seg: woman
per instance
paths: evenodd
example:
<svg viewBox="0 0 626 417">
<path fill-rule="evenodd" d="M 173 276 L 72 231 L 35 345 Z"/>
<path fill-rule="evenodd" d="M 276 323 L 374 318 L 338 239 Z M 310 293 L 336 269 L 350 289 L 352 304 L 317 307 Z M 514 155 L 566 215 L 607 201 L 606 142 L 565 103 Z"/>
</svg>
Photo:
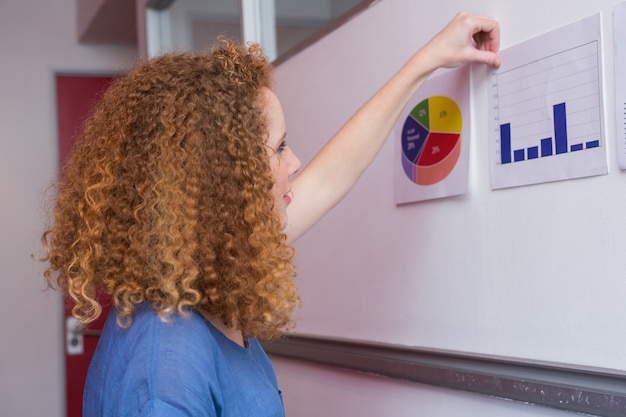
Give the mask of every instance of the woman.
<svg viewBox="0 0 626 417">
<path fill-rule="evenodd" d="M 95 295 L 100 291 L 112 296 L 113 306 L 88 373 L 84 397 L 84 416 L 178 416 L 282 416 L 284 412 L 274 372 L 257 339 L 274 337 L 290 324 L 290 314 L 299 301 L 292 280 L 295 274 L 292 243 L 343 198 L 377 153 L 409 98 L 434 70 L 470 62 L 498 65 L 498 24 L 490 18 L 459 14 L 395 74 L 340 130 L 291 183 L 290 176 L 300 169 L 300 162 L 287 145 L 285 122 L 279 101 L 271 90 L 271 69 L 259 48 L 223 44 L 210 54 L 171 54 L 146 62 L 112 85 L 86 126 L 62 173 L 52 226 L 42 235 L 49 265 L 44 274 L 49 286 L 63 288 L 75 302 L 73 313 L 82 323 L 90 323 L 102 313 Z"/>
</svg>

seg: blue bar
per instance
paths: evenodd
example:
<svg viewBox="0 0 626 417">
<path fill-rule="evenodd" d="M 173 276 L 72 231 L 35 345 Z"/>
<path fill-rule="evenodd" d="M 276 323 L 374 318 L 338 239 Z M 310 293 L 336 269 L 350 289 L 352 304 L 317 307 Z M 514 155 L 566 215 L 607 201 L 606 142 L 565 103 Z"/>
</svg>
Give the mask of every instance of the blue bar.
<svg viewBox="0 0 626 417">
<path fill-rule="evenodd" d="M 532 146 L 534 147 L 529 147 L 527 150 L 527 156 L 529 160 L 532 159 L 536 159 L 538 158 L 539 150 L 538 146 Z"/>
<path fill-rule="evenodd" d="M 576 144 L 571 146 L 570 149 L 572 152 L 577 151 L 583 150 L 583 145 L 582 143 L 580 144 Z"/>
<path fill-rule="evenodd" d="M 500 136 L 501 144 L 500 142 L 501 150 L 501 163 L 504 164 L 511 163 L 511 136 L 510 123 L 500 125 Z"/>
<path fill-rule="evenodd" d="M 523 149 L 519 149 L 514 151 L 514 162 L 524 161 L 525 159 L 525 150 Z"/>
<path fill-rule="evenodd" d="M 596 140 L 592 141 L 586 142 L 586 149 L 595 148 L 599 147 L 600 146 L 600 142 L 599 140 Z"/>
<path fill-rule="evenodd" d="M 567 129 L 566 118 L 566 112 L 565 103 L 561 103 L 553 106 L 554 122 L 555 144 L 556 155 L 557 154 L 567 153 L 568 147 Z"/>
<path fill-rule="evenodd" d="M 546 139 L 541 139 L 541 157 L 545 157 L 553 155 L 552 144 L 552 139 L 550 138 L 544 138 Z"/>
</svg>

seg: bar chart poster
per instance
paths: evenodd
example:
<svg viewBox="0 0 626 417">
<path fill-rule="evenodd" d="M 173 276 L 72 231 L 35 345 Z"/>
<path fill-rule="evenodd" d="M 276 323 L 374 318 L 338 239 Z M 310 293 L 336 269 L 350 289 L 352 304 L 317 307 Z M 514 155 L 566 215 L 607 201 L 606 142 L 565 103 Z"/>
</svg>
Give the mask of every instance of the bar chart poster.
<svg viewBox="0 0 626 417">
<path fill-rule="evenodd" d="M 600 15 L 598 14 L 547 33 L 513 47 L 501 51 L 502 64 L 500 68 L 492 72 L 490 81 L 489 110 L 491 169 L 491 184 L 493 189 L 504 188 L 606 174 L 608 170 L 603 122 L 601 74 Z"/>
<path fill-rule="evenodd" d="M 616 6 L 614 13 L 614 22 L 615 74 L 616 96 L 616 120 L 617 152 L 618 164 L 621 169 L 626 169 L 626 1 Z"/>
<path fill-rule="evenodd" d="M 464 66 L 428 80 L 410 100 L 397 122 L 393 134 L 396 144 L 395 183 L 395 203 L 401 204 L 462 194 L 467 192 L 468 185 L 470 120 L 469 115 L 469 66 Z"/>
</svg>

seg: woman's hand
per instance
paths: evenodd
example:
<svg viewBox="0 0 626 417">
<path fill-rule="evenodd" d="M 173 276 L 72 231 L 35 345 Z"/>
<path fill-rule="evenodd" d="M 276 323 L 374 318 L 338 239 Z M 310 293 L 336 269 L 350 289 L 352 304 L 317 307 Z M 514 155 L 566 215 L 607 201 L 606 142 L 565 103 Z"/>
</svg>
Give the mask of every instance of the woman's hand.
<svg viewBox="0 0 626 417">
<path fill-rule="evenodd" d="M 448 25 L 427 43 L 423 48 L 427 52 L 421 56 L 426 56 L 433 60 L 432 64 L 435 68 L 442 67 L 450 68 L 473 62 L 484 63 L 497 68 L 500 64 L 500 58 L 497 53 L 499 48 L 499 27 L 497 21 L 489 17 L 458 13 Z"/>
</svg>

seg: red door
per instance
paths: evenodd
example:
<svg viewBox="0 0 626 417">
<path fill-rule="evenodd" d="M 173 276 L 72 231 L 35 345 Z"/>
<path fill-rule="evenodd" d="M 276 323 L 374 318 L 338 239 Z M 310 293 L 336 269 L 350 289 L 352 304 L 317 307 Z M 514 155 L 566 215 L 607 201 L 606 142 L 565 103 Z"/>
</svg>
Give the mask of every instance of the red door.
<svg viewBox="0 0 626 417">
<path fill-rule="evenodd" d="M 65 161 L 80 129 L 104 91 L 114 77 L 106 76 L 56 75 L 56 84 L 59 167 Z M 103 305 L 103 313 L 98 320 L 90 324 L 89 328 L 77 331 L 75 327 L 76 323 L 71 314 L 72 301 L 67 298 L 64 304 L 64 337 L 66 341 L 65 350 L 66 396 L 67 417 L 82 417 L 82 396 L 85 379 L 90 361 L 96 347 L 99 335 L 109 310 L 109 303 L 105 300 L 100 300 Z"/>
</svg>

